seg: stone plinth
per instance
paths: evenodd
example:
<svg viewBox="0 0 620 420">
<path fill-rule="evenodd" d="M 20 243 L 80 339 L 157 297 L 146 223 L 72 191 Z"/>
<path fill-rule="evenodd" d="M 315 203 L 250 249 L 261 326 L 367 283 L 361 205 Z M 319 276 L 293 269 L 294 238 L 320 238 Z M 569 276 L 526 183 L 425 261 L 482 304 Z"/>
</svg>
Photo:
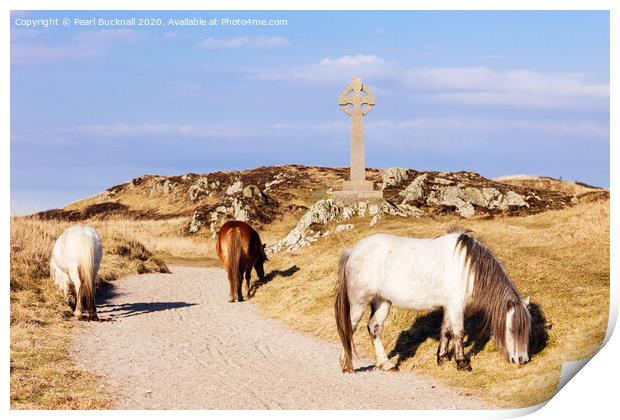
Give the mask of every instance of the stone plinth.
<svg viewBox="0 0 620 420">
<path fill-rule="evenodd" d="M 357 180 L 358 181 L 344 181 L 343 183 L 342 190 L 336 191 L 333 192 L 333 197 L 343 201 L 356 201 L 363 200 L 367 201 L 382 200 L 383 196 L 382 191 L 373 189 L 373 182 L 369 180 L 365 180 L 361 181 Z"/>
</svg>

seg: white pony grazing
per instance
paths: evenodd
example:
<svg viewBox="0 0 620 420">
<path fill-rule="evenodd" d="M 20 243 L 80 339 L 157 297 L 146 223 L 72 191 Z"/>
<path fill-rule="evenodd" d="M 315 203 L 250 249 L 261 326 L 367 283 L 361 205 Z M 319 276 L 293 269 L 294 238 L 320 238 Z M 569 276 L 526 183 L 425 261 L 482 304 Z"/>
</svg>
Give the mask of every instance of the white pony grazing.
<svg viewBox="0 0 620 420">
<path fill-rule="evenodd" d="M 50 259 L 50 274 L 64 294 L 66 303 L 75 308 L 74 314 L 77 319 L 98 320 L 95 301 L 95 284 L 102 256 L 102 249 L 101 240 L 96 230 L 90 227 L 79 225 L 74 225 L 67 229 L 56 241 Z"/>
<path fill-rule="evenodd" d="M 433 239 L 414 239 L 384 234 L 372 235 L 360 241 L 350 250 L 343 251 L 339 265 L 339 281 L 335 305 L 336 324 L 343 347 L 341 365 L 343 372 L 353 372 L 352 361 L 353 334 L 361 317 L 369 304 L 371 308 L 368 330 L 375 348 L 377 367 L 383 370 L 391 370 L 395 368 L 387 357 L 380 337 L 384 321 L 388 315 L 392 304 L 402 307 L 418 310 L 429 310 L 443 308 L 444 314 L 436 363 L 441 364 L 454 356 L 459 370 L 471 370 L 469 359 L 464 355 L 463 342 L 464 316 L 466 312 L 481 313 L 485 321 L 485 329 L 493 335 L 497 346 L 511 363 L 523 364 L 529 361 L 528 348 L 531 324 L 529 309 L 529 298 L 522 300 L 513 283 L 502 265 L 487 247 L 463 230 L 449 230 L 447 234 Z"/>
</svg>

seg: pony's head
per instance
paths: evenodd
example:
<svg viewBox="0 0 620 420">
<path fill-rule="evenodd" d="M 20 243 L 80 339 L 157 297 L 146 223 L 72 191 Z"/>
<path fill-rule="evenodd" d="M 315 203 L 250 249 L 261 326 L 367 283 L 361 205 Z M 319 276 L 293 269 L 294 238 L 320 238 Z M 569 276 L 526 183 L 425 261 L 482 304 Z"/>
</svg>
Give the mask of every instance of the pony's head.
<svg viewBox="0 0 620 420">
<path fill-rule="evenodd" d="M 529 362 L 529 356 L 528 352 L 531 324 L 531 315 L 529 309 L 530 298 L 529 296 L 522 300 L 514 301 L 507 301 L 507 309 L 505 317 L 505 329 L 504 348 L 507 359 L 512 363 L 521 365 Z"/>
<path fill-rule="evenodd" d="M 265 261 L 268 261 L 265 250 L 266 246 L 267 245 L 263 243 L 260 247 L 260 253 L 255 264 L 255 268 L 260 278 L 264 278 L 264 269 L 263 265 Z"/>
<path fill-rule="evenodd" d="M 465 251 L 465 264 L 466 268 L 474 278 L 472 308 L 484 313 L 483 331 L 493 334 L 496 345 L 511 363 L 523 364 L 529 361 L 529 356 L 528 352 L 531 326 L 531 316 L 529 310 L 529 298 L 521 299 L 514 284 L 501 263 L 486 246 L 465 232 L 459 235 L 457 242 L 457 248 Z"/>
</svg>

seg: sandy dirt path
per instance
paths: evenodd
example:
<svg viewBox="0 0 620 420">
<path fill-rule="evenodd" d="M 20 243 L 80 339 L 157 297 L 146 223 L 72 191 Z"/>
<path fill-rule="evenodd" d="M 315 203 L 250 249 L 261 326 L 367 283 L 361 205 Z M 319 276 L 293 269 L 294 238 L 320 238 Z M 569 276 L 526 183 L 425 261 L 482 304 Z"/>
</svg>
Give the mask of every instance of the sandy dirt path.
<svg viewBox="0 0 620 420">
<path fill-rule="evenodd" d="M 232 304 L 227 302 L 227 280 L 223 270 L 212 268 L 172 267 L 173 274 L 149 274 L 129 277 L 114 282 L 114 289 L 99 307 L 99 316 L 112 322 L 80 323 L 75 330 L 73 355 L 80 367 L 101 375 L 110 390 L 115 408 L 140 409 L 407 409 L 430 408 L 489 408 L 486 404 L 471 397 L 463 395 L 437 382 L 410 373 L 360 372 L 354 375 L 341 374 L 338 363 L 339 345 L 294 332 L 279 322 L 262 317 L 251 302 Z M 358 359 L 356 366 L 364 366 Z"/>
</svg>

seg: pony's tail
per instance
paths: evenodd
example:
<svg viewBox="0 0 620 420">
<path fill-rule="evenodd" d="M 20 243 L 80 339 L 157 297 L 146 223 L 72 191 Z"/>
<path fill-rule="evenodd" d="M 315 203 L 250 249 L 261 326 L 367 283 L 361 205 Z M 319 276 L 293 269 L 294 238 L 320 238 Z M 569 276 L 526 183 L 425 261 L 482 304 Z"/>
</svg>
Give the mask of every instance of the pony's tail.
<svg viewBox="0 0 620 420">
<path fill-rule="evenodd" d="M 232 298 L 236 295 L 240 279 L 239 272 L 241 253 L 241 239 L 239 229 L 232 229 L 228 243 L 228 268 L 229 272 L 228 274 L 231 290 Z"/>
<path fill-rule="evenodd" d="M 91 319 L 97 319 L 96 311 L 95 294 L 96 268 L 95 266 L 96 252 L 95 244 L 88 235 L 81 235 L 79 241 L 80 249 L 77 264 L 77 268 L 80 280 L 80 286 L 78 292 L 82 310 L 88 313 Z"/>
<path fill-rule="evenodd" d="M 353 329 L 351 324 L 350 311 L 350 304 L 347 287 L 346 268 L 350 250 L 344 250 L 341 254 L 339 261 L 337 293 L 335 303 L 335 314 L 337 330 L 343 346 L 343 351 L 340 362 L 343 373 L 353 372 L 352 355 L 354 350 L 353 335 Z"/>
</svg>

